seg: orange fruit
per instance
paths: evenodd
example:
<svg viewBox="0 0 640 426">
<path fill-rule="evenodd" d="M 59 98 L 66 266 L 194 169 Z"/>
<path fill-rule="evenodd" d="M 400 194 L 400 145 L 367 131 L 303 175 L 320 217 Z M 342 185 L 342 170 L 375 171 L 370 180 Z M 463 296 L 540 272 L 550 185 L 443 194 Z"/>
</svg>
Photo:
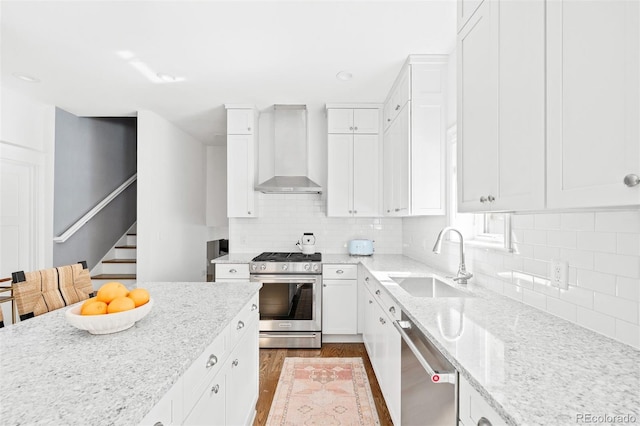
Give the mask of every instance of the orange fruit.
<svg viewBox="0 0 640 426">
<path fill-rule="evenodd" d="M 134 301 L 136 308 L 145 304 L 149 301 L 150 297 L 149 293 L 146 289 L 142 288 L 137 288 L 130 291 L 127 296 Z"/>
<path fill-rule="evenodd" d="M 81 315 L 102 315 L 107 313 L 107 309 L 108 307 L 106 303 L 99 301 L 95 300 L 91 301 L 91 300 L 84 303 L 81 308 Z"/>
<path fill-rule="evenodd" d="M 114 299 L 108 304 L 107 309 L 107 313 L 111 314 L 112 313 L 122 312 L 124 311 L 131 310 L 135 308 L 135 302 L 131 299 L 125 296 L 121 296 L 123 297 L 118 297 Z"/>
<path fill-rule="evenodd" d="M 82 308 L 89 304 L 97 301 L 97 299 L 95 296 L 84 301 L 83 305 L 82 303 Z"/>
<path fill-rule="evenodd" d="M 108 282 L 101 286 L 97 293 L 96 299 L 105 303 L 109 304 L 113 300 L 119 297 L 124 297 L 128 294 L 128 290 L 122 283 L 118 282 Z"/>
</svg>

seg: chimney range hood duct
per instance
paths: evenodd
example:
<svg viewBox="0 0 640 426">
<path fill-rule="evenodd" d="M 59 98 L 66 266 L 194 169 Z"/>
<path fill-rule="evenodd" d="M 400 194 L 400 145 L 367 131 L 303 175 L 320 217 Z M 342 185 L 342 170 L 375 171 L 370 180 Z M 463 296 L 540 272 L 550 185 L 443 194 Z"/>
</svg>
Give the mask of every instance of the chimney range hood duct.
<svg viewBox="0 0 640 426">
<path fill-rule="evenodd" d="M 254 188 L 264 193 L 313 193 L 317 194 L 322 192 L 322 188 L 308 177 L 308 140 L 307 121 L 308 117 L 306 105 L 274 105 L 273 124 L 274 142 L 274 176 Z"/>
</svg>

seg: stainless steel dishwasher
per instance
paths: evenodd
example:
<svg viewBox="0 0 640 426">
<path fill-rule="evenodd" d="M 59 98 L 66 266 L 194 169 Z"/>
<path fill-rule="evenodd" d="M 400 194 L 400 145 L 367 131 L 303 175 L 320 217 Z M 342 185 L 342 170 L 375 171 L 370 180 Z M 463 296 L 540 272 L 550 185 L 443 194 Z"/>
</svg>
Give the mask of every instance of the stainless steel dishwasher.
<svg viewBox="0 0 640 426">
<path fill-rule="evenodd" d="M 432 425 L 437 426 L 456 425 L 458 416 L 457 397 L 457 373 L 454 368 L 403 312 L 401 319 L 393 323 L 402 337 L 401 360 L 401 422 L 403 426 L 423 426 Z"/>
</svg>

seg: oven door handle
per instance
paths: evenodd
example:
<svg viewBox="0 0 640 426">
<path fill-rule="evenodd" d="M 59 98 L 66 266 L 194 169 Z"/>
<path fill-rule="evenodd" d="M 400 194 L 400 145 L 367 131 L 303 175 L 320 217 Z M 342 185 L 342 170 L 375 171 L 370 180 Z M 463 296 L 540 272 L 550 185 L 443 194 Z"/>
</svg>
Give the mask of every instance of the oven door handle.
<svg viewBox="0 0 640 426">
<path fill-rule="evenodd" d="M 278 334 L 266 333 L 262 332 L 258 335 L 261 337 L 267 337 L 288 338 L 315 338 L 317 335 L 317 333 L 307 334 Z"/>
<path fill-rule="evenodd" d="M 289 276 L 272 276 L 274 275 L 266 276 L 251 276 L 250 279 L 251 282 L 257 282 L 269 284 L 270 283 L 275 283 L 312 284 L 319 282 L 319 278 L 308 278 L 308 276 L 303 278 L 296 278 Z"/>
<path fill-rule="evenodd" d="M 406 333 L 405 328 L 410 328 L 411 324 L 407 321 L 398 320 L 393 322 L 393 324 L 400 334 L 402 338 L 414 355 L 420 364 L 430 376 L 433 383 L 455 383 L 455 372 L 436 372 L 427 361 L 413 342 L 408 334 Z"/>
</svg>

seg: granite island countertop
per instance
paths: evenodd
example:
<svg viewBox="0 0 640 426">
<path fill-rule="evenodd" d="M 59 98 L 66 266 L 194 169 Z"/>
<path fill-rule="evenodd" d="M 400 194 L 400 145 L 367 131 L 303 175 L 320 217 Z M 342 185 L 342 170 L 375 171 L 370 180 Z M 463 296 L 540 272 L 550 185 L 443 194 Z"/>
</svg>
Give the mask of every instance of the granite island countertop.
<svg viewBox="0 0 640 426">
<path fill-rule="evenodd" d="M 149 289 L 154 305 L 150 313 L 128 330 L 108 335 L 92 335 L 67 323 L 64 308 L 0 329 L 0 424 L 137 425 L 261 287 L 257 283 L 141 282 L 137 286 Z"/>
</svg>

